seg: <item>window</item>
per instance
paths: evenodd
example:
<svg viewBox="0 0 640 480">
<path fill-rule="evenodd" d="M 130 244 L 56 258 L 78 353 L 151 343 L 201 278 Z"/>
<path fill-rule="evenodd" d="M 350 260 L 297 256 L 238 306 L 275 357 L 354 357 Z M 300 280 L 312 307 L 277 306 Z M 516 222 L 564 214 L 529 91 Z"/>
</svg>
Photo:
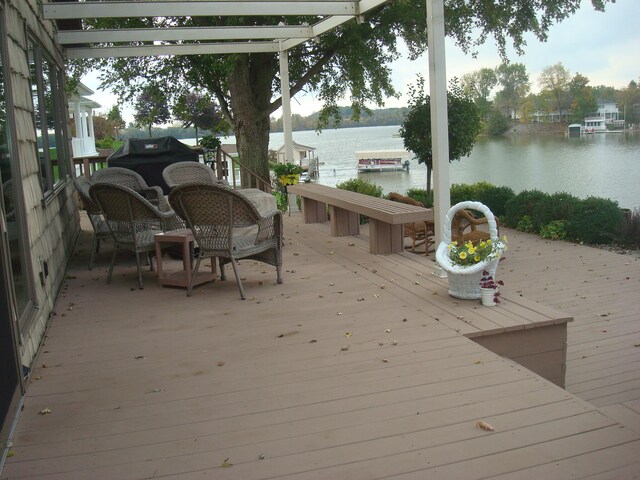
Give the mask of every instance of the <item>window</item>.
<svg viewBox="0 0 640 480">
<path fill-rule="evenodd" d="M 42 50 L 36 40 L 29 38 L 28 43 L 28 57 L 31 81 L 31 88 L 34 110 L 34 119 L 37 141 L 37 153 L 40 163 L 40 172 L 42 188 L 46 195 L 53 192 L 60 181 L 68 178 L 69 152 L 66 131 L 66 117 L 64 113 L 64 105 L 63 72 Z"/>
<path fill-rule="evenodd" d="M 0 199 L 0 211 L 6 222 L 6 238 L 4 243 L 7 249 L 7 256 L 10 261 L 8 267 L 12 281 L 10 283 L 13 289 L 18 318 L 25 319 L 29 310 L 31 295 L 29 287 L 29 279 L 26 258 L 26 243 L 22 239 L 23 232 L 19 225 L 21 208 L 19 187 L 13 180 L 20 177 L 17 173 L 17 161 L 12 146 L 12 138 L 13 116 L 8 102 L 10 97 L 8 90 L 7 78 L 8 67 L 5 63 L 6 41 L 7 37 L 3 30 L 4 24 L 0 16 L 0 80 L 0 191 L 2 195 Z"/>
</svg>

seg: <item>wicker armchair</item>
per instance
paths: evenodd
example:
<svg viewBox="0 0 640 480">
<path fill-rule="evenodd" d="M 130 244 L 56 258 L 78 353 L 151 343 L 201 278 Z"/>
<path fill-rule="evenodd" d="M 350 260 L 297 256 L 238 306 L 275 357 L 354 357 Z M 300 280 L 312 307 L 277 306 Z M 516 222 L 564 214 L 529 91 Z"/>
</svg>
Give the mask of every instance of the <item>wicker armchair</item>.
<svg viewBox="0 0 640 480">
<path fill-rule="evenodd" d="M 221 184 L 227 185 L 227 181 L 218 179 L 210 166 L 196 162 L 178 162 L 167 166 L 162 173 L 164 180 L 170 188 L 187 183 L 200 183 Z"/>
<path fill-rule="evenodd" d="M 100 241 L 111 238 L 109 229 L 103 217 L 101 209 L 93 200 L 90 196 L 89 190 L 91 185 L 90 180 L 83 176 L 74 177 L 74 184 L 79 195 L 83 207 L 87 214 L 93 229 L 93 236 L 91 248 L 91 254 L 89 264 L 89 270 L 92 270 L 95 254 L 99 252 L 100 245 Z"/>
<path fill-rule="evenodd" d="M 170 211 L 171 208 L 163 194 L 162 188 L 158 186 L 150 187 L 141 175 L 134 171 L 126 168 L 118 167 L 110 167 L 98 170 L 92 174 L 91 179 L 92 184 L 104 183 L 125 186 L 133 190 L 142 196 L 162 211 Z"/>
<path fill-rule="evenodd" d="M 135 252 L 136 258 L 139 286 L 143 290 L 143 284 L 141 272 L 140 253 L 148 253 L 155 251 L 155 242 L 154 235 L 159 232 L 173 230 L 175 226 L 175 214 L 171 212 L 163 212 L 129 187 L 104 183 L 99 183 L 91 186 L 89 190 L 90 197 L 98 206 L 102 212 L 115 244 L 107 279 L 107 284 L 111 283 L 112 274 L 117 252 L 121 249 L 125 249 Z M 153 271 L 153 264 L 150 260 L 150 267 Z"/>
<path fill-rule="evenodd" d="M 417 222 L 404 224 L 404 236 L 410 238 L 412 241 L 412 246 L 406 248 L 411 248 L 411 251 L 415 253 L 415 248 L 420 245 L 425 244 L 425 255 L 428 255 L 431 246 L 434 245 L 434 225 L 426 222 Z M 390 192 L 387 197 L 389 200 L 421 207 L 425 207 L 422 203 L 410 197 L 393 192 Z"/>
<path fill-rule="evenodd" d="M 282 283 L 281 271 L 282 259 L 282 213 L 276 210 L 261 216 L 251 202 L 234 190 L 224 186 L 201 183 L 189 183 L 174 187 L 169 196 L 169 202 L 176 212 L 184 219 L 194 235 L 199 251 L 191 282 L 186 295 L 191 295 L 194 280 L 197 274 L 202 258 L 218 257 L 222 280 L 226 280 L 224 265 L 231 262 L 242 300 L 246 298 L 241 279 L 236 264 L 239 259 L 254 259 L 276 267 L 277 283 Z"/>
<path fill-rule="evenodd" d="M 465 243 L 469 241 L 476 244 L 491 237 L 488 231 L 478 230 L 478 226 L 487 224 L 489 219 L 485 216 L 477 218 L 468 210 L 464 209 L 456 212 L 451 223 L 451 240 L 460 243 Z M 498 218 L 495 217 L 497 227 L 499 227 Z"/>
</svg>

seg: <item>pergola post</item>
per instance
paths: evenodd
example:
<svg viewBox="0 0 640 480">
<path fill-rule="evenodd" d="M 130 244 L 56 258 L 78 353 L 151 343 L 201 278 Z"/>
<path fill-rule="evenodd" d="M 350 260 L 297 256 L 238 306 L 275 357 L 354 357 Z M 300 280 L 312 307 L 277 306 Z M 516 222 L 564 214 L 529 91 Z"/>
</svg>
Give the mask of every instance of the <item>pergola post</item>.
<svg viewBox="0 0 640 480">
<path fill-rule="evenodd" d="M 436 249 L 442 237 L 444 218 L 450 207 L 450 188 L 447 97 L 445 46 L 444 13 L 444 5 L 443 0 L 426 0 L 428 39 L 428 55 L 431 116 L 434 187 L 434 216 Z"/>
<path fill-rule="evenodd" d="M 290 96 L 289 79 L 288 56 L 287 50 L 283 50 L 281 49 L 279 53 L 279 59 L 281 86 L 282 108 L 283 112 L 282 116 L 285 152 L 285 162 L 293 162 L 293 149 L 292 130 L 291 115 Z M 282 42 L 280 42 L 280 46 L 282 47 Z"/>
</svg>

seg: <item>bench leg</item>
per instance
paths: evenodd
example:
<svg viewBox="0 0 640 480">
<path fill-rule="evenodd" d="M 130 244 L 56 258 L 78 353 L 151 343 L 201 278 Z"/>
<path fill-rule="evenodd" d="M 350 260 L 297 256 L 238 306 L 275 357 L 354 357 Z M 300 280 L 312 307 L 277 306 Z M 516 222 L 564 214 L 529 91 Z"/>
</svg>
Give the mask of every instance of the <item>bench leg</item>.
<svg viewBox="0 0 640 480">
<path fill-rule="evenodd" d="M 302 205 L 304 222 L 307 224 L 312 223 L 323 223 L 327 221 L 327 217 L 326 204 L 318 201 L 307 198 L 302 197 Z"/>
<path fill-rule="evenodd" d="M 383 222 L 371 218 L 369 219 L 370 249 L 370 253 L 375 254 L 386 254 L 402 252 L 404 249 L 404 233 L 402 224 L 394 225 Z"/>
<path fill-rule="evenodd" d="M 331 235 L 339 237 L 343 236 L 358 235 L 359 233 L 359 214 L 334 206 L 330 206 L 330 215 Z"/>
</svg>

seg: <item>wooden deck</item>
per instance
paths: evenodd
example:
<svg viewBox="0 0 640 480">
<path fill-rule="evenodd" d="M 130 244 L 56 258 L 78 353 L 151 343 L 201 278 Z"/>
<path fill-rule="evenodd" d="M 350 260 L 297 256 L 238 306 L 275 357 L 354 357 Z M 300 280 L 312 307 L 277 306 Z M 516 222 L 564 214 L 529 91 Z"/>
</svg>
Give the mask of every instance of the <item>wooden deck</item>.
<svg viewBox="0 0 640 480">
<path fill-rule="evenodd" d="M 284 285 L 276 285 L 274 268 L 251 262 L 240 262 L 248 299 L 242 302 L 233 278 L 197 287 L 189 299 L 183 289 L 157 287 L 153 272 L 145 272 L 145 291 L 138 290 L 134 262 L 117 264 L 112 285 L 105 285 L 110 247 L 99 256 L 94 271 L 86 270 L 88 234 L 82 240 L 32 376 L 12 451 L 1 478 L 56 479 L 228 478 L 245 480 L 274 478 L 379 479 L 555 478 L 623 479 L 640 478 L 640 337 L 637 259 L 579 246 L 550 243 L 510 231 L 510 250 L 498 273 L 508 283 L 504 303 L 493 309 L 447 297 L 443 281 L 430 276 L 431 260 L 415 253 L 370 256 L 365 231 L 359 237 L 330 237 L 327 225 L 303 225 L 300 214 L 285 218 Z M 507 333 L 506 319 L 531 306 L 536 300 L 561 310 L 559 314 L 541 306 L 530 329 L 538 328 L 546 315 L 552 328 L 573 315 L 568 334 L 567 391 L 476 343 L 482 332 Z M 477 427 L 479 419 L 492 424 L 494 433 Z"/>
</svg>

